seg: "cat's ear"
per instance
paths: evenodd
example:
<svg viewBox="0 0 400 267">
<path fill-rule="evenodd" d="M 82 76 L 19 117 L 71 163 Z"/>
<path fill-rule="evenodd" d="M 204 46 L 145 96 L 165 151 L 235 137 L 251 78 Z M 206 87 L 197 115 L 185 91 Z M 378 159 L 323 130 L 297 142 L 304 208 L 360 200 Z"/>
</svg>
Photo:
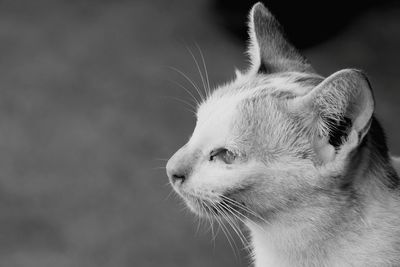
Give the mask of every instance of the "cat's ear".
<svg viewBox="0 0 400 267">
<path fill-rule="evenodd" d="M 289 71 L 314 72 L 312 68 L 305 58 L 299 54 L 295 48 L 285 39 L 279 23 L 270 12 L 266 9 L 262 3 L 258 2 L 252 8 L 249 15 L 249 27 L 250 43 L 248 52 L 251 60 L 252 68 L 263 73 L 271 73 Z"/>
<path fill-rule="evenodd" d="M 288 102 L 288 108 L 292 111 L 300 116 L 305 121 L 307 129 L 310 129 L 311 134 L 317 154 L 318 154 L 323 162 L 328 162 L 334 159 L 337 152 L 346 145 L 348 152 L 360 144 L 370 127 L 374 110 L 374 100 L 372 91 L 368 79 L 361 71 L 350 69 L 346 69 L 337 72 L 328 77 L 311 91 L 304 96 L 293 99 Z"/>
</svg>

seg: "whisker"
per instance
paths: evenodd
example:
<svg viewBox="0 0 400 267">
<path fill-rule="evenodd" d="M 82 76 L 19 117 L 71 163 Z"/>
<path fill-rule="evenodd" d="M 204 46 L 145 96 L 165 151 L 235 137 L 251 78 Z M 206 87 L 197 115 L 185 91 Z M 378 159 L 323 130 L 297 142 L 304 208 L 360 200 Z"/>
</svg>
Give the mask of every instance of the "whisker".
<svg viewBox="0 0 400 267">
<path fill-rule="evenodd" d="M 200 201 L 201 207 L 203 212 L 205 216 L 207 221 L 208 221 L 210 225 L 211 226 L 207 229 L 212 231 L 211 232 L 212 239 L 211 239 L 213 243 L 215 249 L 215 243 L 216 233 L 214 231 L 214 222 L 212 218 L 208 213 L 204 205 L 205 205 L 204 201 Z"/>
<path fill-rule="evenodd" d="M 229 216 L 226 217 L 226 219 L 231 223 L 229 223 L 240 239 L 244 246 L 245 245 L 248 243 L 247 239 L 244 235 L 239 227 L 235 222 L 235 221 L 229 218 Z M 243 222 L 241 218 L 232 211 L 231 207 L 222 202 L 220 202 L 219 205 L 223 206 L 226 212 L 228 212 L 234 216 L 235 218 L 239 219 L 239 221 Z"/>
<path fill-rule="evenodd" d="M 170 191 L 164 201 L 170 200 L 169 199 L 174 192 L 173 189 L 170 189 Z"/>
<path fill-rule="evenodd" d="M 181 84 L 177 82 L 172 80 L 167 80 L 170 82 L 176 85 L 181 88 L 187 93 L 189 94 L 195 103 L 196 105 L 196 109 L 200 104 L 200 103 L 197 98 L 193 95 L 193 93 Z"/>
<path fill-rule="evenodd" d="M 169 68 L 175 71 L 181 75 L 195 88 L 197 92 L 200 97 L 201 101 L 204 101 L 204 97 L 201 93 L 201 91 L 197 85 L 184 73 L 178 69 L 173 67 L 171 67 Z"/>
<path fill-rule="evenodd" d="M 153 160 L 161 161 L 165 161 L 166 162 L 170 159 L 166 158 L 156 158 Z"/>
<path fill-rule="evenodd" d="M 177 97 L 169 96 L 159 96 L 162 97 L 169 98 L 183 103 L 187 105 L 193 109 L 192 112 L 194 112 L 195 111 L 197 107 L 195 106 L 191 103 L 185 100 L 181 99 Z"/>
<path fill-rule="evenodd" d="M 215 219 L 218 221 L 219 221 L 221 228 L 225 234 L 230 245 L 233 251 L 236 258 L 238 258 L 239 249 L 235 241 L 229 230 L 224 224 L 221 218 L 218 217 L 218 214 L 217 214 L 213 211 Z M 218 206 L 213 203 L 209 203 L 221 214 L 222 214 L 224 219 L 226 219 L 223 214 L 223 211 Z"/>
<path fill-rule="evenodd" d="M 205 219 L 209 222 L 210 226 L 208 230 L 211 230 L 212 238 L 213 240 L 214 238 L 214 233 L 213 222 L 212 218 L 208 213 L 206 207 L 203 205 L 205 205 L 204 201 L 200 201 L 201 207 L 205 217 L 207 218 Z"/>
<path fill-rule="evenodd" d="M 196 234 L 197 236 L 200 228 L 201 218 L 198 216 L 197 215 L 198 220 L 196 232 Z M 202 203 L 202 201 L 200 200 L 195 199 L 195 203 L 196 202 L 198 206 L 202 207 L 200 203 Z"/>
<path fill-rule="evenodd" d="M 185 104 L 191 107 L 192 109 L 185 108 L 185 110 L 189 111 L 191 113 L 196 117 L 197 115 L 195 111 L 196 109 L 196 107 L 195 107 L 190 103 L 186 101 L 175 97 L 169 96 L 164 96 L 165 98 L 169 98 L 174 100 Z"/>
<path fill-rule="evenodd" d="M 225 208 L 241 222 L 244 224 L 246 224 L 246 223 L 245 219 L 257 225 L 258 226 L 256 223 L 243 214 L 237 210 L 234 209 L 227 204 L 219 203 L 225 205 Z M 251 244 L 245 236 L 242 231 L 237 224 L 236 226 L 240 232 L 242 237 L 245 241 L 242 241 L 244 249 L 246 250 L 248 254 L 251 254 L 252 250 L 252 248 Z M 239 217 L 242 216 L 243 218 Z M 238 214 L 235 214 L 236 213 Z"/>
<path fill-rule="evenodd" d="M 214 217 L 216 216 L 212 216 L 207 213 L 206 212 L 206 217 L 208 218 L 211 228 L 212 235 L 212 239 L 214 247 L 215 249 L 215 241 L 220 229 L 220 227 L 217 222 L 218 227 L 216 231 L 214 229 L 214 223 L 215 219 Z"/>
<path fill-rule="evenodd" d="M 234 200 L 230 198 L 223 195 L 220 195 L 220 197 L 224 199 L 233 205 L 234 205 L 239 208 L 247 212 L 261 220 L 266 223 L 269 224 L 269 222 L 268 222 L 257 213 L 252 210 L 249 208 Z"/>
<path fill-rule="evenodd" d="M 207 86 L 208 94 L 211 95 L 211 89 L 209 79 L 209 77 L 206 65 L 204 56 L 203 55 L 202 51 L 200 47 L 196 42 L 195 44 L 198 50 L 202 60 L 204 71 L 205 69 L 205 73 L 207 84 Z"/>
<path fill-rule="evenodd" d="M 237 256 L 236 251 L 239 251 L 235 242 L 233 238 L 228 229 L 224 225 L 222 221 L 218 216 L 213 209 L 213 208 L 219 212 L 220 212 L 220 209 L 213 203 L 208 203 L 213 207 L 208 209 L 213 213 L 215 219 L 218 223 L 226 238 L 231 247 L 234 254 L 236 258 L 238 258 L 238 254 Z M 207 202 L 206 205 L 208 206 Z"/>
<path fill-rule="evenodd" d="M 154 167 L 153 170 L 165 169 L 167 167 L 163 166 L 157 166 L 159 167 Z"/>
<path fill-rule="evenodd" d="M 215 244 L 216 234 L 214 230 L 214 220 L 210 217 L 212 216 L 207 215 L 208 220 L 209 220 L 212 237 L 212 241 L 215 249 Z"/>
<path fill-rule="evenodd" d="M 208 95 L 206 82 L 204 77 L 203 76 L 202 71 L 200 67 L 196 58 L 193 53 L 187 45 L 186 48 L 191 55 L 194 61 L 198 71 L 200 75 L 200 76 L 203 86 L 207 99 L 209 95 Z"/>
<path fill-rule="evenodd" d="M 267 224 L 269 224 L 269 222 L 267 221 L 258 214 L 253 211 L 247 207 L 234 200 L 222 195 L 219 196 L 223 198 L 231 204 L 238 208 L 239 208 L 248 213 L 254 216 L 259 219 L 263 222 Z M 253 224 L 258 227 L 258 228 L 264 232 L 265 232 L 264 228 L 263 228 L 257 223 L 253 220 L 243 214 L 238 211 L 236 212 L 238 212 L 249 222 Z M 243 220 L 242 222 L 246 224 L 245 220 L 244 222 Z"/>
</svg>

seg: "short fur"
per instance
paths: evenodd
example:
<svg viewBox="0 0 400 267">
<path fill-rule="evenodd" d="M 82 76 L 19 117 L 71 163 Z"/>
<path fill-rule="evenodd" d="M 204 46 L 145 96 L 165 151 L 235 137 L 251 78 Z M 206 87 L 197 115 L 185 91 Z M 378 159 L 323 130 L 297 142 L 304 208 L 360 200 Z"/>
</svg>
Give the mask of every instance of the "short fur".
<svg viewBox="0 0 400 267">
<path fill-rule="evenodd" d="M 237 75 L 236 80 L 215 90 L 200 106 L 197 113 L 197 123 L 189 142 L 174 154 L 167 164 L 167 173 L 175 190 L 195 213 L 216 218 L 223 216 L 244 221 L 250 232 L 255 267 L 301 266 L 400 266 L 400 180 L 398 174 L 400 167 L 400 160 L 389 156 L 383 129 L 373 114 L 374 102 L 371 88 L 367 78 L 361 71 L 349 69 L 339 71 L 326 78 L 317 74 L 305 59 L 284 39 L 277 21 L 263 5 L 258 3 L 250 11 L 250 43 L 249 52 L 252 62 L 250 69 Z"/>
</svg>

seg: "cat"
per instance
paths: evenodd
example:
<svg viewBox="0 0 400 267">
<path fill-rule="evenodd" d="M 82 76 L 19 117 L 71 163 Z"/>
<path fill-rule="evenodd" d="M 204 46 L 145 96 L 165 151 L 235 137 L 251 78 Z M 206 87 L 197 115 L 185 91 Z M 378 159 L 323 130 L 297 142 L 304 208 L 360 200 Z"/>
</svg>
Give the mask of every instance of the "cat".
<svg viewBox="0 0 400 267">
<path fill-rule="evenodd" d="M 257 2 L 249 13 L 250 56 L 251 65 L 246 71 L 238 72 L 235 80 L 216 89 L 198 108 L 196 126 L 188 142 L 169 159 L 166 168 L 170 183 L 192 211 L 201 216 L 211 216 L 218 220 L 223 217 L 244 222 L 249 231 L 253 259 L 255 267 L 284 266 L 400 266 L 400 180 L 398 175 L 400 160 L 389 155 L 383 130 L 374 113 L 374 99 L 370 83 L 363 72 L 353 69 L 341 70 L 325 78 L 316 73 L 310 64 L 283 36 L 280 25 L 263 4 Z"/>
</svg>

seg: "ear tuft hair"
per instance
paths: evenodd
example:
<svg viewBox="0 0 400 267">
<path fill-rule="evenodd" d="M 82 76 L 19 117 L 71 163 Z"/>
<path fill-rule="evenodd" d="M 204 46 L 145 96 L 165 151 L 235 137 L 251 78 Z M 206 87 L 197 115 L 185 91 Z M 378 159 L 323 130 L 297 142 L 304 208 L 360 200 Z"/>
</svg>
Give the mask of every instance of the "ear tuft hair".
<svg viewBox="0 0 400 267">
<path fill-rule="evenodd" d="M 326 118 L 325 120 L 327 124 L 331 124 L 329 126 L 329 137 L 328 142 L 336 149 L 337 149 L 341 146 L 348 136 L 350 130 L 352 126 L 352 120 L 346 117 L 342 117 L 339 121 L 334 121 L 330 118 Z"/>
</svg>

